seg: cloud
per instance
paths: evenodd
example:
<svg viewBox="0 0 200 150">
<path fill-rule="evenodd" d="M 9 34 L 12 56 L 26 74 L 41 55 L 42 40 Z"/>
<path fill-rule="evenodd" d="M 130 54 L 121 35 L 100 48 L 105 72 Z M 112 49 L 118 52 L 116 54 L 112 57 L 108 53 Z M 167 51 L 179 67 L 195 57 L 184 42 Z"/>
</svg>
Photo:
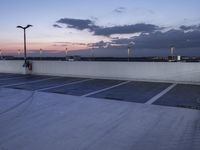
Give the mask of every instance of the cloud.
<svg viewBox="0 0 200 150">
<path fill-rule="evenodd" d="M 126 8 L 124 7 L 121 7 L 114 9 L 113 12 L 117 13 L 121 14 L 119 13 L 124 13 L 126 10 Z"/>
<path fill-rule="evenodd" d="M 150 24 L 140 23 L 142 24 L 127 25 L 121 26 L 105 27 L 98 28 L 94 31 L 94 35 L 98 35 L 109 36 L 115 34 L 123 34 L 138 33 L 142 32 L 143 33 L 149 33 L 153 32 L 157 30 L 158 30 L 162 29 L 158 27 L 158 26 Z"/>
<path fill-rule="evenodd" d="M 172 45 L 173 45 L 177 48 L 200 48 L 200 25 L 192 25 L 188 26 L 184 25 L 180 26 L 179 29 L 172 29 L 167 31 L 163 31 L 164 28 L 156 25 L 143 23 L 126 25 L 109 27 L 105 26 L 106 27 L 96 25 L 94 21 L 88 20 L 78 19 L 62 18 L 55 23 L 57 23 L 55 27 L 61 27 L 60 24 L 63 24 L 67 26 L 67 28 L 73 28 L 79 30 L 86 30 L 86 29 L 94 35 L 99 36 L 105 36 L 110 38 L 111 42 L 106 42 L 102 41 L 98 42 L 92 46 L 100 47 L 113 46 L 128 46 L 131 42 L 135 42 L 135 47 L 140 48 L 159 49 L 168 48 Z M 137 36 L 129 38 L 112 38 L 111 35 L 118 34 L 132 34 L 135 33 L 139 33 L 139 36 Z"/>
<path fill-rule="evenodd" d="M 61 18 L 61 19 L 56 22 L 56 23 L 63 24 L 67 25 L 68 28 L 73 28 L 79 30 L 83 30 L 87 29 L 92 31 L 92 29 L 93 31 L 95 27 L 96 29 L 96 27 L 93 21 L 92 21 L 88 19 L 87 20 L 81 19 L 64 18 L 63 18 Z"/>
<path fill-rule="evenodd" d="M 87 46 L 87 44 L 86 43 L 72 42 L 54 42 L 54 44 L 58 45 L 56 44 L 60 45 L 59 44 L 63 45 L 61 44 L 66 45 L 76 45 L 77 46 L 78 45 L 83 46 Z"/>
<path fill-rule="evenodd" d="M 58 28 L 63 28 L 61 26 L 57 24 L 53 24 L 53 27 Z"/>
<path fill-rule="evenodd" d="M 112 44 L 115 44 L 121 46 L 125 45 L 127 46 L 132 42 L 136 43 L 135 44 L 134 46 L 138 48 L 157 49 L 161 49 L 168 48 L 172 45 L 173 45 L 177 48 L 200 48 L 200 31 L 196 30 L 187 32 L 185 32 L 182 30 L 168 30 L 170 31 L 162 32 L 159 31 L 148 34 L 141 34 L 140 36 L 129 38 L 116 38 L 112 39 Z"/>
<path fill-rule="evenodd" d="M 195 48 L 200 47 L 200 31 L 194 30 L 196 31 L 186 32 L 179 30 L 171 30 L 163 33 L 161 32 L 152 33 L 148 35 L 141 34 L 143 35 L 140 36 L 135 38 L 135 42 L 137 43 L 137 47 L 144 48 L 166 48 L 171 46 L 172 45 L 173 45 L 178 48 Z"/>
<path fill-rule="evenodd" d="M 195 25 L 187 26 L 183 25 L 179 27 L 181 28 L 180 29 L 185 31 L 194 30 L 200 30 L 200 25 Z"/>
<path fill-rule="evenodd" d="M 139 24 L 127 25 L 120 26 L 104 27 L 96 25 L 94 21 L 88 19 L 86 20 L 80 19 L 62 18 L 55 23 L 60 24 L 64 24 L 69 28 L 73 28 L 79 30 L 85 30 L 87 29 L 90 33 L 91 31 L 94 35 L 105 36 L 109 36 L 115 34 L 123 34 L 138 33 L 142 32 L 143 33 L 150 33 L 161 29 L 161 28 L 155 25 L 142 23 Z M 56 25 L 55 27 L 57 27 Z"/>
</svg>

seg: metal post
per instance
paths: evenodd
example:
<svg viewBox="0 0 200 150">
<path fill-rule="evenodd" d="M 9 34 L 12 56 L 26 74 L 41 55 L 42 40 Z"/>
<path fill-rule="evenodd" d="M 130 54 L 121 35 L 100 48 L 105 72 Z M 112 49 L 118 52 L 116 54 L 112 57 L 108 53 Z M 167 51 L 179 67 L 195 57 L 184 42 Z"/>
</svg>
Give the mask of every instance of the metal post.
<svg viewBox="0 0 200 150">
<path fill-rule="evenodd" d="M 40 50 L 40 60 L 42 60 L 42 52 L 43 52 L 41 48 Z"/>
<path fill-rule="evenodd" d="M 92 46 L 91 51 L 91 60 L 94 60 L 94 48 Z"/>
<path fill-rule="evenodd" d="M 2 54 L 2 50 L 0 48 L 0 53 L 1 59 L 3 59 Z"/>
<path fill-rule="evenodd" d="M 65 59 L 66 61 L 69 60 L 68 55 L 68 48 L 65 48 Z"/>
<path fill-rule="evenodd" d="M 131 48 L 135 45 L 135 41 L 134 43 L 133 41 L 129 43 L 128 46 L 128 61 L 130 61 Z"/>
<path fill-rule="evenodd" d="M 32 25 L 27 25 L 26 27 L 18 26 L 16 27 L 19 28 L 23 29 L 24 33 L 24 66 L 27 67 L 26 64 L 27 66 L 27 58 L 26 45 L 26 29 L 30 27 L 32 27 Z"/>
<path fill-rule="evenodd" d="M 171 59 L 173 62 L 174 58 L 174 53 L 175 47 L 173 46 L 171 46 Z"/>
<path fill-rule="evenodd" d="M 21 54 L 21 50 L 19 49 L 18 49 L 18 56 L 19 58 Z"/>
<path fill-rule="evenodd" d="M 26 46 L 26 28 L 24 28 L 24 63 L 26 64 L 27 63 L 27 59 Z"/>
<path fill-rule="evenodd" d="M 174 47 L 171 47 L 171 56 L 173 59 L 174 53 Z"/>
<path fill-rule="evenodd" d="M 130 47 L 128 47 L 128 61 L 130 61 Z"/>
</svg>

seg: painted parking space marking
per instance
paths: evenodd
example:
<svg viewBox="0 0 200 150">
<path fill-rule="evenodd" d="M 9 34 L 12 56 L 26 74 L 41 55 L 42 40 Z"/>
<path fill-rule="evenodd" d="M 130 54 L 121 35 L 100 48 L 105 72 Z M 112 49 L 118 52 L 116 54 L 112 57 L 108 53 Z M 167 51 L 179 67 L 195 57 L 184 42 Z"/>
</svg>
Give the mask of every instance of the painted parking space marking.
<svg viewBox="0 0 200 150">
<path fill-rule="evenodd" d="M 56 86 L 65 84 L 70 83 L 75 81 L 79 81 L 85 79 L 83 78 L 66 77 L 61 77 L 59 78 L 51 79 L 43 81 L 32 83 L 28 83 L 20 85 L 12 86 L 9 88 L 22 89 L 27 90 L 34 91 L 47 88 Z"/>
<path fill-rule="evenodd" d="M 49 90 L 49 92 L 47 89 L 47 92 L 57 93 L 62 94 L 71 95 L 80 96 L 96 91 L 110 87 L 120 83 L 125 82 L 121 80 L 116 80 L 100 79 L 91 79 L 93 80 L 82 83 L 68 85 L 58 88 L 54 88 Z"/>
<path fill-rule="evenodd" d="M 192 109 L 196 109 L 200 110 L 200 86 L 198 85 L 197 85 L 179 84 L 171 90 L 166 94 L 161 97 L 156 101 L 152 104 L 157 105 L 167 106 L 176 107 L 187 108 Z"/>
<path fill-rule="evenodd" d="M 50 87 L 37 90 L 36 91 L 40 92 L 41 91 L 45 91 L 57 88 L 59 88 L 69 85 L 77 84 L 89 81 L 93 80 L 95 79 L 84 79 L 86 80 L 76 81 L 68 83 L 55 86 Z"/>
<path fill-rule="evenodd" d="M 164 95 L 174 88 L 177 84 L 173 84 L 161 92 L 156 95 L 148 101 L 144 104 L 152 104 Z"/>
<path fill-rule="evenodd" d="M 95 94 L 109 90 L 120 86 L 131 82 L 132 81 L 126 81 L 124 82 L 119 84 L 106 88 L 96 91 L 83 95 L 81 96 L 83 97 L 87 97 Z"/>
<path fill-rule="evenodd" d="M 123 101 L 131 102 L 144 103 L 146 102 L 154 96 L 156 95 L 171 85 L 172 84 L 166 83 L 162 83 L 146 82 L 132 81 L 132 82 L 119 86 L 103 92 L 91 95 L 89 97 L 99 98 L 104 99 L 116 100 Z"/>
<path fill-rule="evenodd" d="M 12 84 L 0 86 L 1 87 L 8 87 L 13 86 L 20 85 L 28 83 L 34 83 L 48 80 L 52 79 L 61 78 L 59 77 L 48 77 L 50 78 L 40 79 L 32 81 L 27 81 L 19 83 Z M 28 79 L 27 78 L 27 80 L 28 80 Z M 31 79 L 30 78 L 30 80 L 31 80 Z"/>
</svg>

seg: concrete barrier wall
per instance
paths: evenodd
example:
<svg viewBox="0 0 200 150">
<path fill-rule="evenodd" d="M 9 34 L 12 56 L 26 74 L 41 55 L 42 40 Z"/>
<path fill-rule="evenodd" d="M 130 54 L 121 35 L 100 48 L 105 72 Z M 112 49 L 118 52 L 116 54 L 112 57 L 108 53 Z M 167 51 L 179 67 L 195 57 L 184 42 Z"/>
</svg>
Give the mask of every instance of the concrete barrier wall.
<svg viewBox="0 0 200 150">
<path fill-rule="evenodd" d="M 4 60 L 0 60 L 0 73 L 13 73 L 24 74 L 25 72 L 25 68 L 22 67 L 24 62 L 25 61 L 14 61 L 16 60 L 11 61 L 7 60 L 9 61 Z"/>
<path fill-rule="evenodd" d="M 169 62 L 82 62 L 78 61 L 76 62 L 54 61 L 33 61 L 33 69 L 32 73 L 35 74 L 52 75 L 67 76 L 86 77 L 97 78 L 120 79 L 132 80 L 151 81 L 176 82 L 189 83 L 200 83 L 200 63 L 191 63 L 173 62 L 175 63 Z"/>
<path fill-rule="evenodd" d="M 75 62 L 59 61 L 33 61 L 33 69 L 32 74 L 63 76 L 86 77 L 95 78 L 119 79 L 128 80 L 153 81 L 171 82 L 186 83 L 195 83 L 200 84 L 200 63 L 187 63 L 177 62 L 173 63 L 167 62 L 83 62 L 79 61 Z M 24 61 L 0 61 L 0 73 L 15 73 L 24 74 L 25 70 L 22 66 Z"/>
</svg>

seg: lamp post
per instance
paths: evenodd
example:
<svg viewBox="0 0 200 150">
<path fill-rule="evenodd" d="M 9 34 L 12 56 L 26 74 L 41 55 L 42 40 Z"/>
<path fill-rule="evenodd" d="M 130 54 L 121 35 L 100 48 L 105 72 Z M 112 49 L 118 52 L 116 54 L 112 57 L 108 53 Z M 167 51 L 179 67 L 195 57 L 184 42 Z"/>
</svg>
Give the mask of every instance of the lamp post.
<svg viewBox="0 0 200 150">
<path fill-rule="evenodd" d="M 91 61 L 95 60 L 94 59 L 94 44 L 92 44 L 91 51 Z"/>
<path fill-rule="evenodd" d="M 172 45 L 170 49 L 171 56 L 171 60 L 174 61 L 174 55 L 175 47 Z"/>
<path fill-rule="evenodd" d="M 132 47 L 132 49 L 135 44 L 136 43 L 132 41 L 132 43 L 131 41 L 128 45 L 128 52 L 127 50 L 128 56 L 128 61 L 130 61 L 130 60 L 131 47 Z"/>
<path fill-rule="evenodd" d="M 40 52 L 39 50 L 40 56 L 40 60 L 42 60 L 42 57 L 43 49 L 40 48 Z"/>
<path fill-rule="evenodd" d="M 1 59 L 3 59 L 2 54 L 2 50 L 0 48 L 0 53 Z"/>
<path fill-rule="evenodd" d="M 173 46 L 171 46 L 171 56 L 173 59 L 175 47 Z"/>
<path fill-rule="evenodd" d="M 19 49 L 18 49 L 18 56 L 19 58 L 21 54 L 21 50 Z"/>
<path fill-rule="evenodd" d="M 32 25 L 28 25 L 25 27 L 21 26 L 17 26 L 17 28 L 19 28 L 23 29 L 24 33 L 24 65 L 25 67 L 27 63 L 27 59 L 26 46 L 26 29 L 30 27 L 32 27 Z"/>
<path fill-rule="evenodd" d="M 130 61 L 130 46 L 128 46 L 128 52 L 127 50 L 128 56 L 128 61 Z"/>
<path fill-rule="evenodd" d="M 68 48 L 65 48 L 65 60 L 68 61 L 69 61 L 68 52 Z"/>
<path fill-rule="evenodd" d="M 68 54 L 68 48 L 66 48 L 65 51 L 65 55 L 67 58 Z"/>
<path fill-rule="evenodd" d="M 92 60 L 94 60 L 94 47 L 92 47 L 91 51 L 92 49 Z"/>
</svg>

